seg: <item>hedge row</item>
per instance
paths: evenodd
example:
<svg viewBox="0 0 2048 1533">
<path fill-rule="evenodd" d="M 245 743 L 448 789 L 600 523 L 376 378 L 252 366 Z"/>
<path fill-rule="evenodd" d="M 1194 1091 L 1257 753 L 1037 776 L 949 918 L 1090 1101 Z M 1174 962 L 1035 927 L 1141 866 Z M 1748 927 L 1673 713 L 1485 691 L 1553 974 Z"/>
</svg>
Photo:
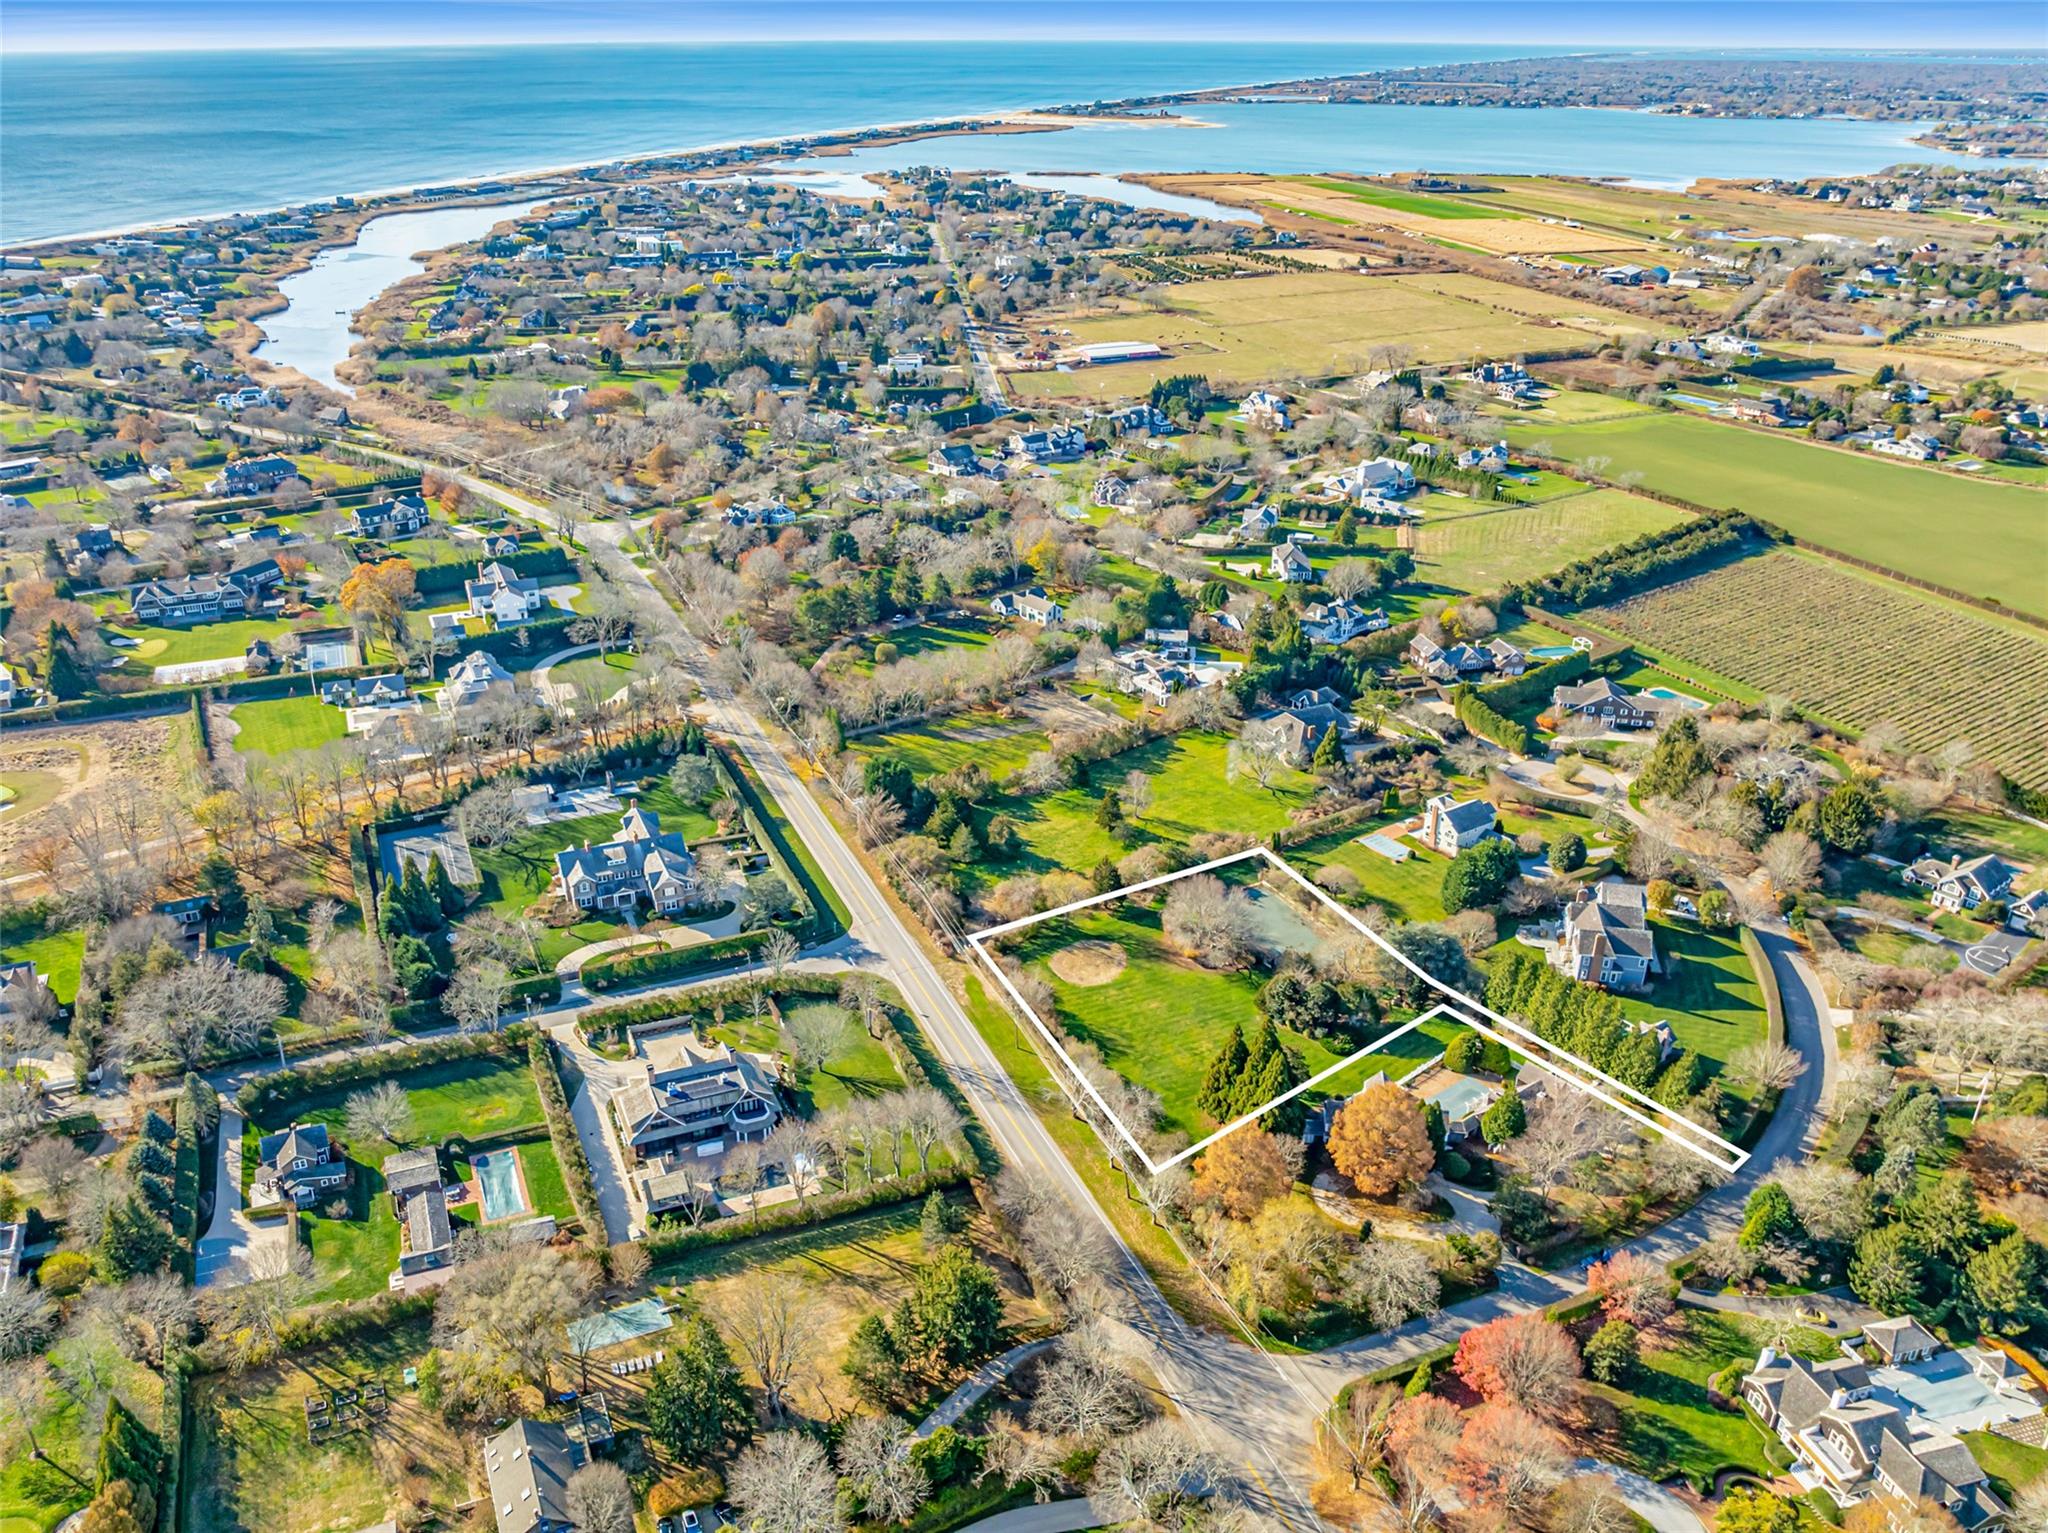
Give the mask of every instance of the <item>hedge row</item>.
<svg viewBox="0 0 2048 1533">
<path fill-rule="evenodd" d="M 1768 1040 L 1771 1045 L 1781 1046 L 1785 1043 L 1786 1027 L 1783 1000 L 1775 967 L 1753 930 L 1745 924 L 1739 928 L 1741 945 L 1756 974 L 1765 1004 L 1768 1024 Z"/>
<path fill-rule="evenodd" d="M 926 1198 L 932 1191 L 961 1185 L 972 1179 L 969 1167 L 957 1163 L 832 1194 L 781 1203 L 757 1215 L 731 1215 L 703 1225 L 663 1228 L 650 1232 L 643 1245 L 656 1263 L 676 1260 L 697 1250 L 730 1244 L 764 1234 Z"/>
<path fill-rule="evenodd" d="M 374 1080 L 449 1061 L 497 1056 L 508 1057 L 524 1047 L 530 1030 L 518 1024 L 498 1033 L 460 1034 L 426 1040 L 276 1072 L 246 1081 L 235 1095 L 238 1109 L 245 1115 L 260 1121 L 337 1087 Z"/>
<path fill-rule="evenodd" d="M 552 544 L 518 552 L 499 560 L 466 560 L 415 569 L 415 594 L 428 595 L 460 589 L 476 576 L 484 562 L 501 563 L 518 575 L 538 578 L 572 572 L 574 568 L 565 548 Z"/>
<path fill-rule="evenodd" d="M 1592 660 L 1586 652 L 1575 650 L 1572 655 L 1530 667 L 1521 676 L 1479 688 L 1479 696 L 1491 707 L 1499 711 L 1513 710 L 1533 701 L 1548 703 L 1554 687 L 1575 683 L 1592 673 Z"/>
<path fill-rule="evenodd" d="M 752 961 L 770 934 L 767 928 L 728 936 L 681 948 L 667 948 L 652 952 L 631 952 L 604 955 L 583 967 L 580 978 L 586 989 L 597 993 L 708 972 Z"/>
<path fill-rule="evenodd" d="M 159 1490 L 156 1525 L 157 1533 L 179 1533 L 181 1525 L 181 1494 L 184 1442 L 187 1426 L 187 1393 L 185 1370 L 189 1366 L 188 1355 L 177 1349 L 167 1349 L 164 1366 L 159 1437 L 165 1454 L 165 1465 Z"/>
<path fill-rule="evenodd" d="M 794 863 L 785 853 L 779 833 L 766 816 L 765 808 L 751 780 L 739 769 L 723 747 L 714 747 L 706 753 L 742 807 L 743 825 L 768 858 L 772 870 L 780 876 L 795 896 L 802 927 L 812 941 L 824 940 L 837 933 L 825 929 L 829 922 L 826 904 L 807 871 Z"/>
<path fill-rule="evenodd" d="M 279 1332 L 280 1352 L 289 1355 L 350 1340 L 366 1335 L 387 1332 L 408 1321 L 431 1316 L 437 1292 L 431 1288 L 423 1292 L 407 1294 L 386 1293 L 365 1301 L 343 1301 L 300 1312 L 284 1322 Z"/>
<path fill-rule="evenodd" d="M 1525 727 L 1493 710 L 1470 685 L 1460 684 L 1451 690 L 1451 700 L 1460 722 L 1474 734 L 1491 741 L 1514 755 L 1526 754 L 1529 746 L 1529 732 Z"/>
<path fill-rule="evenodd" d="M 585 1037 L 596 1037 L 616 1030 L 671 1020 L 693 1013 L 708 1012 L 716 1006 L 747 1002 L 752 988 L 747 980 L 736 979 L 695 988 L 686 997 L 662 996 L 586 1009 L 578 1015 L 577 1026 Z M 837 997 L 842 976 L 791 970 L 774 981 L 770 988 L 776 996 Z"/>
<path fill-rule="evenodd" d="M 585 1240 L 594 1245 L 603 1246 L 608 1238 L 590 1164 L 572 1117 L 568 1097 L 560 1073 L 553 1042 L 537 1032 L 529 1042 L 529 1059 L 557 1160 L 563 1173 L 566 1191 L 582 1225 Z"/>
</svg>

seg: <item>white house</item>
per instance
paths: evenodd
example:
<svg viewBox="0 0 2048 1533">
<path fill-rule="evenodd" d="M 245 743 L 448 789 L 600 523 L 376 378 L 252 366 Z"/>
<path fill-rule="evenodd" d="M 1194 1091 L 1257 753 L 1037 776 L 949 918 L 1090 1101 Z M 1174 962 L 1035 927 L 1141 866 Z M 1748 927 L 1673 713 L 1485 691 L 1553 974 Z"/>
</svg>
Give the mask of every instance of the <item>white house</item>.
<svg viewBox="0 0 2048 1533">
<path fill-rule="evenodd" d="M 1428 799 L 1418 839 L 1443 855 L 1453 856 L 1492 837 L 1498 824 L 1494 806 L 1483 800 L 1460 802 L 1453 795 L 1445 794 Z"/>
<path fill-rule="evenodd" d="M 1326 493 L 1333 498 L 1362 502 L 1374 497 L 1396 498 L 1411 493 L 1417 486 L 1415 473 L 1409 464 L 1392 458 L 1377 457 L 1349 467 L 1332 476 L 1326 483 Z"/>
<path fill-rule="evenodd" d="M 1459 468 L 1499 474 L 1507 469 L 1510 461 L 1507 443 L 1503 439 L 1483 448 L 1468 449 L 1458 454 L 1456 462 Z"/>
<path fill-rule="evenodd" d="M 537 579 L 517 575 L 509 566 L 493 561 L 480 567 L 476 578 L 464 583 L 470 616 L 489 619 L 501 626 L 516 624 L 530 619 L 546 604 Z"/>
<path fill-rule="evenodd" d="M 2020 870 L 1993 854 L 1986 854 L 1964 861 L 1954 855 L 1946 862 L 1931 857 L 1918 859 L 1899 873 L 1903 882 L 1928 889 L 1930 902 L 1940 909 L 1956 912 L 1973 910 L 1985 902 L 2005 898 Z"/>
<path fill-rule="evenodd" d="M 1384 630 L 1391 626 L 1390 619 L 1382 609 L 1364 610 L 1348 598 L 1330 602 L 1310 604 L 1302 610 L 1301 627 L 1304 634 L 1312 643 L 1341 644 L 1359 635 Z"/>
<path fill-rule="evenodd" d="M 1031 586 L 1020 591 L 1001 593 L 991 600 L 991 612 L 1000 617 L 1021 619 L 1039 626 L 1053 626 L 1064 620 L 1064 608 L 1043 589 Z"/>
<path fill-rule="evenodd" d="M 1249 424 L 1273 431 L 1286 430 L 1291 424 L 1288 404 L 1282 397 L 1268 391 L 1255 390 L 1244 398 L 1237 416 Z"/>
<path fill-rule="evenodd" d="M 1272 577 L 1287 583 L 1312 583 L 1317 577 L 1317 573 L 1311 561 L 1298 545 L 1292 542 L 1286 542 L 1276 546 L 1271 552 L 1269 566 Z"/>
<path fill-rule="evenodd" d="M 516 696 L 514 678 L 487 651 L 477 650 L 465 656 L 450 673 L 436 697 L 436 703 L 441 714 L 449 716 L 497 698 L 509 699 Z"/>
</svg>

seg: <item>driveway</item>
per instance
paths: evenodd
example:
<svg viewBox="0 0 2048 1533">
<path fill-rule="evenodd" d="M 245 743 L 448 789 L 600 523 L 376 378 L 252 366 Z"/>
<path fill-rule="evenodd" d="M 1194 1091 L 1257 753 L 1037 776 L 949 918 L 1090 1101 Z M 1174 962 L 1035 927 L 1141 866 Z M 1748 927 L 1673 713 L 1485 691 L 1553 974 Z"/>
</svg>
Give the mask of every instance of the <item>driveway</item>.
<svg viewBox="0 0 2048 1533">
<path fill-rule="evenodd" d="M 212 1218 L 196 1249 L 195 1286 L 200 1288 L 248 1282 L 253 1278 L 282 1270 L 288 1227 L 283 1219 L 255 1221 L 244 1211 L 241 1184 L 242 1115 L 224 1101 L 218 1136 L 215 1204 Z"/>
<path fill-rule="evenodd" d="M 1668 1489 L 1635 1472 L 1596 1459 L 1579 1459 L 1575 1467 L 1580 1474 L 1599 1474 L 1613 1482 L 1623 1502 L 1658 1533 L 1706 1533 L 1706 1524 L 1689 1504 Z"/>
</svg>

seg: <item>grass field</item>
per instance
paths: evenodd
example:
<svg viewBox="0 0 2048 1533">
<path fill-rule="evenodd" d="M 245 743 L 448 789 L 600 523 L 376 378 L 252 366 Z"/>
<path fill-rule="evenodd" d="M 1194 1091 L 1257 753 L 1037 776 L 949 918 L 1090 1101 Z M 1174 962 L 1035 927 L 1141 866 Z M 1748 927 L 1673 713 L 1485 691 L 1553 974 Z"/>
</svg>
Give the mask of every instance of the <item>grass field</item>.
<svg viewBox="0 0 2048 1533">
<path fill-rule="evenodd" d="M 215 1373 L 194 1381 L 182 1526 L 226 1533 L 313 1533 L 362 1526 L 392 1510 L 400 1477 L 446 1516 L 470 1494 L 469 1467 L 475 1459 L 474 1438 L 424 1407 L 403 1382 L 403 1369 L 422 1362 L 430 1349 L 430 1316 L 369 1329 L 344 1344 L 295 1355 L 288 1361 L 236 1377 Z M 374 1379 L 385 1384 L 390 1408 L 373 1431 L 340 1433 L 317 1447 L 308 1444 L 303 1403 L 311 1393 L 361 1385 Z"/>
<path fill-rule="evenodd" d="M 292 631 L 293 625 L 280 617 L 203 623 L 187 628 L 105 624 L 103 633 L 136 639 L 136 646 L 119 650 L 133 662 L 132 667 L 146 671 L 161 666 L 230 658 L 244 654 L 250 642 L 259 637 L 274 643 L 283 635 Z"/>
<path fill-rule="evenodd" d="M 1819 545 L 2035 615 L 2048 615 L 2048 523 L 2039 495 L 2019 485 L 1965 479 L 1936 470 L 1815 445 L 1804 440 L 1668 412 L 1570 427 L 1508 423 L 1511 444 L 1579 462 L 1603 457 L 1603 478 L 1625 481 L 1636 475 L 1645 486 L 1716 508 L 1737 507 Z"/>
<path fill-rule="evenodd" d="M 970 618 L 942 622 L 935 620 L 895 629 L 880 635 L 858 639 L 846 651 L 855 657 L 852 663 L 857 669 L 872 669 L 877 649 L 883 645 L 893 646 L 898 660 L 952 648 L 979 648 L 987 645 L 1000 629 Z"/>
<path fill-rule="evenodd" d="M 1526 506 L 1487 507 L 1428 517 L 1416 536 L 1416 560 L 1421 578 L 1462 592 L 1491 592 L 1511 582 L 1537 576 L 1685 519 L 1685 513 L 1625 491 L 1594 489 Z"/>
<path fill-rule="evenodd" d="M 56 1470 L 33 1461 L 22 1438 L 21 1425 L 11 1417 L 0 1428 L 0 1533 L 48 1533 L 89 1501 L 90 1493 Z M 113 1394 L 153 1431 L 161 1427 L 162 1382 L 149 1368 L 125 1356 L 109 1335 L 95 1337 L 68 1335 L 54 1344 L 47 1355 L 71 1377 L 92 1380 L 95 1393 L 103 1388 Z M 92 1485 L 98 1443 L 90 1423 L 100 1419 L 94 1394 L 83 1400 L 66 1390 L 51 1388 L 32 1406 L 35 1437 L 46 1454 Z"/>
<path fill-rule="evenodd" d="M 1440 219 L 1489 219 L 1501 217 L 1499 213 L 1460 201 L 1424 193 L 1410 192 L 1356 182 L 1318 178 L 1299 178 L 1302 184 L 1333 193 L 1373 206 Z"/>
<path fill-rule="evenodd" d="M 1161 934 L 1159 911 L 1139 908 L 1088 911 L 1033 927 L 1015 954 L 1022 962 L 1037 965 L 1052 985 L 1063 1026 L 1074 1036 L 1099 1048 L 1108 1067 L 1160 1099 L 1159 1126 L 1198 1139 L 1219 1126 L 1196 1104 L 1202 1078 L 1233 1024 L 1256 1026 L 1255 999 L 1264 977 L 1255 972 L 1219 972 L 1205 969 L 1169 951 Z M 1049 966 L 1053 954 L 1079 941 L 1111 942 L 1123 950 L 1126 966 L 1113 980 L 1097 985 L 1068 983 Z M 1283 1039 L 1300 1053 L 1309 1074 L 1322 1070 L 1349 1052 L 1285 1029 Z M 1439 1048 L 1418 1043 L 1392 1057 L 1419 1061 Z"/>
<path fill-rule="evenodd" d="M 2048 641 L 1902 587 L 1819 559 L 1775 552 L 1735 562 L 1585 614 L 1590 621 L 1703 664 L 1767 693 L 1783 693 L 1819 715 L 1856 730 L 1892 721 L 1915 749 L 1932 751 L 1953 740 L 1965 740 L 2017 781 L 2048 788 L 2048 739 L 2041 730 L 2042 700 L 2048 697 Z"/>
<path fill-rule="evenodd" d="M 267 754 L 273 757 L 315 748 L 346 735 L 345 712 L 313 696 L 281 698 L 237 704 L 230 711 L 236 730 L 233 745 L 238 752 Z"/>
<path fill-rule="evenodd" d="M 76 996 L 86 938 L 83 927 L 47 931 L 19 911 L 0 916 L 0 963 L 31 962 L 59 1001 L 68 1005 Z"/>
<path fill-rule="evenodd" d="M 1474 278 L 1467 293 L 1442 292 L 1428 278 L 1320 272 L 1192 282 L 1163 291 L 1164 308 L 1069 320 L 1043 315 L 1034 322 L 1060 324 L 1072 331 L 1072 343 L 1140 339 L 1160 343 L 1170 355 L 1157 362 L 1014 375 L 1010 386 L 1027 397 L 1126 397 L 1145 392 L 1158 378 L 1191 371 L 1221 382 L 1255 383 L 1290 374 L 1324 376 L 1362 371 L 1378 348 L 1399 347 L 1415 363 L 1454 363 L 1557 348 L 1560 333 L 1514 313 L 1524 290 Z"/>
<path fill-rule="evenodd" d="M 1679 1045 L 1699 1054 L 1716 1074 L 1738 1048 L 1764 1039 L 1769 1029 L 1760 984 L 1737 935 L 1705 931 L 1689 922 L 1652 920 L 1659 956 L 1667 971 L 1644 997 L 1621 996 L 1623 1015 L 1631 1021 L 1670 1020 Z"/>
<path fill-rule="evenodd" d="M 1028 720 L 1004 718 L 993 710 L 970 710 L 949 716 L 941 722 L 909 725 L 856 738 L 849 747 L 861 755 L 886 754 L 902 758 L 919 778 L 944 773 L 969 762 L 978 762 L 998 781 L 1024 764 L 1033 753 L 1048 747 L 1048 736 Z"/>
<path fill-rule="evenodd" d="M 978 864 L 975 869 L 990 881 L 1015 873 L 1066 870 L 1084 873 L 1105 857 L 1115 860 L 1143 841 L 1162 840 L 1183 844 L 1204 830 L 1265 834 L 1288 823 L 1288 811 L 1311 794 L 1315 780 L 1306 773 L 1283 768 L 1268 790 L 1244 776 L 1233 782 L 1227 778 L 1227 737 L 1192 733 L 1153 742 L 1092 766 L 1088 787 L 1078 786 L 1030 798 L 997 795 L 977 807 L 985 819 L 1004 813 L 1019 821 L 1023 852 L 1010 862 Z M 1133 820 L 1138 831 L 1127 845 L 1097 826 L 1094 818 L 1102 791 L 1119 784 L 1131 770 L 1142 770 L 1152 779 L 1153 807 Z"/>
</svg>

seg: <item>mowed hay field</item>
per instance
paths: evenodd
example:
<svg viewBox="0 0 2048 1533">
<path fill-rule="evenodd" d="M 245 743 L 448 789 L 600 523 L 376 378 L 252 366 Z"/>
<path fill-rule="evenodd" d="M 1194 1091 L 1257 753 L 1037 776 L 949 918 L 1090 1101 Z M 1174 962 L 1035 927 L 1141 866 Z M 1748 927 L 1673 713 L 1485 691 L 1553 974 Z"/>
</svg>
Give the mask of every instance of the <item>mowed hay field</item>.
<svg viewBox="0 0 2048 1533">
<path fill-rule="evenodd" d="M 1891 721 L 1915 749 L 1930 750 L 1963 739 L 2017 782 L 2048 790 L 2048 642 L 1814 557 L 1773 551 L 1582 614 L 1586 620 L 1793 700 L 1832 721 L 1857 729 Z"/>
<path fill-rule="evenodd" d="M 1575 229 L 1530 218 L 1514 210 L 1489 208 L 1452 198 L 1318 176 L 1246 184 L 1242 193 L 1264 202 L 1350 223 L 1388 227 L 1429 238 L 1436 238 L 1497 254 L 1642 253 L 1646 248 L 1641 241 L 1602 230 Z"/>
<path fill-rule="evenodd" d="M 1602 478 L 1633 482 L 1715 508 L 1737 508 L 1824 547 L 2031 614 L 2048 616 L 2048 505 L 2038 491 L 2017 485 L 1968 480 L 1953 474 L 1723 423 L 1665 413 L 1573 426 L 1508 426 L 1513 446 L 1578 462 L 1600 458 Z"/>
<path fill-rule="evenodd" d="M 1025 397 L 1132 397 L 1146 392 L 1159 377 L 1199 373 L 1215 381 L 1254 384 L 1290 375 L 1327 376 L 1363 371 L 1378 348 L 1399 347 L 1413 363 L 1451 363 L 1565 349 L 1586 341 L 1583 333 L 1522 318 L 1510 306 L 1527 301 L 1521 289 L 1471 278 L 1470 291 L 1439 290 L 1434 278 L 1334 272 L 1286 273 L 1269 276 L 1203 280 L 1160 290 L 1158 310 L 1133 305 L 1121 312 L 1078 318 L 1039 314 L 1030 323 L 1070 330 L 1072 345 L 1120 340 L 1157 342 L 1170 354 L 1158 361 L 1010 375 L 1009 384 Z"/>
<path fill-rule="evenodd" d="M 1687 519 L 1687 513 L 1625 491 L 1595 489 L 1530 505 L 1499 508 L 1484 506 L 1442 516 L 1431 514 L 1416 534 L 1415 551 L 1419 578 L 1434 584 L 1473 593 L 1492 591 L 1507 583 L 1544 574 L 1571 562 Z"/>
</svg>

